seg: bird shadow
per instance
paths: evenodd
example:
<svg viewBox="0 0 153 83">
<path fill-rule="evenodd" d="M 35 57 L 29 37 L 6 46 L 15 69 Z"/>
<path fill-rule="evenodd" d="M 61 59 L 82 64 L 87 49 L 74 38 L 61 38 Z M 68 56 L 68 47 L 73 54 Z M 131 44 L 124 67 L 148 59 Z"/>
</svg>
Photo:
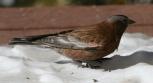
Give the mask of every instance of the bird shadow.
<svg viewBox="0 0 153 83">
<path fill-rule="evenodd" d="M 153 52 L 143 51 L 138 51 L 130 55 L 126 56 L 114 55 L 116 56 L 111 57 L 111 59 L 103 59 L 96 61 L 89 61 L 87 62 L 92 65 L 99 66 L 95 68 L 97 69 L 112 70 L 118 69 L 122 69 L 126 68 L 130 66 L 132 66 L 138 63 L 145 63 L 153 65 Z M 81 63 L 77 63 L 77 65 L 81 65 Z M 68 63 L 70 62 L 67 62 L 64 64 Z"/>
</svg>

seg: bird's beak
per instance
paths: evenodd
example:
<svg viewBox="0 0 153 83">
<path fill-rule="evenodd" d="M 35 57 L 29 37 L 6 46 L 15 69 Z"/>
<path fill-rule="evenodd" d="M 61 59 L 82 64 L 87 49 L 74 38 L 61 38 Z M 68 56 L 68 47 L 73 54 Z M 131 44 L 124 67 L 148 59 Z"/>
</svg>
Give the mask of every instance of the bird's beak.
<svg viewBox="0 0 153 83">
<path fill-rule="evenodd" d="M 134 24 L 136 22 L 133 20 L 129 19 L 128 22 L 128 24 Z"/>
</svg>

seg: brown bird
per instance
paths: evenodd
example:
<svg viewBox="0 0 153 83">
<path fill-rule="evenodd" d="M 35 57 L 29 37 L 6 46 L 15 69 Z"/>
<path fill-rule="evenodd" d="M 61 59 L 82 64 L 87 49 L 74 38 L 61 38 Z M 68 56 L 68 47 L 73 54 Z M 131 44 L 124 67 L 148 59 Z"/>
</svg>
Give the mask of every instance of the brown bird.
<svg viewBox="0 0 153 83">
<path fill-rule="evenodd" d="M 107 55 L 111 53 L 118 48 L 121 38 L 128 25 L 131 24 L 135 23 L 136 22 L 132 20 L 127 17 L 128 16 L 122 15 L 114 15 L 110 17 L 102 22 L 96 24 L 84 26 L 79 26 L 72 30 L 63 31 L 58 33 L 53 34 L 49 34 L 33 36 L 29 36 L 21 38 L 15 38 L 11 40 L 10 44 L 27 44 L 38 45 L 47 47 L 52 48 L 56 50 L 62 54 L 75 60 L 84 61 L 88 61 L 100 59 Z"/>
</svg>

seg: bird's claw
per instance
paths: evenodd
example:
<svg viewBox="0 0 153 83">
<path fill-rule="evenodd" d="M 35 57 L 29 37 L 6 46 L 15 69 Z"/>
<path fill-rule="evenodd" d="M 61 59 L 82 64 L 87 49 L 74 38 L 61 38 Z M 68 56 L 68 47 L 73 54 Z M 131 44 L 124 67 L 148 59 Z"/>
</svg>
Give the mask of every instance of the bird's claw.
<svg viewBox="0 0 153 83">
<path fill-rule="evenodd" d="M 86 62 L 82 62 L 81 65 L 82 68 L 88 68 L 95 69 L 100 67 L 101 66 L 91 64 Z"/>
</svg>

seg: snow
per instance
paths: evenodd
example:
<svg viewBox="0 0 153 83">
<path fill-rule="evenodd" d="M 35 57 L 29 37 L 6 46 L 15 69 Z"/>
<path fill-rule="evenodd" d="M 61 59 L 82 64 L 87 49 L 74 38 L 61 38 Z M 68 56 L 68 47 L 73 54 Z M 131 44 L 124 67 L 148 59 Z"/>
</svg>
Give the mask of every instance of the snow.
<svg viewBox="0 0 153 83">
<path fill-rule="evenodd" d="M 107 56 L 108 57 L 112 57 L 112 60 L 102 62 L 101 65 L 102 67 L 98 69 L 84 68 L 79 67 L 76 63 L 75 65 L 72 60 L 59 54 L 55 51 L 51 49 L 46 48 L 42 48 L 35 46 L 28 46 L 23 45 L 9 46 L 10 45 L 4 46 L 0 46 L 0 83 L 153 83 L 153 78 L 152 80 L 153 74 L 153 38 L 139 33 L 136 33 L 132 34 L 126 33 L 122 38 L 119 48 L 113 53 Z M 58 61 L 68 61 L 67 63 L 59 64 Z"/>
</svg>

